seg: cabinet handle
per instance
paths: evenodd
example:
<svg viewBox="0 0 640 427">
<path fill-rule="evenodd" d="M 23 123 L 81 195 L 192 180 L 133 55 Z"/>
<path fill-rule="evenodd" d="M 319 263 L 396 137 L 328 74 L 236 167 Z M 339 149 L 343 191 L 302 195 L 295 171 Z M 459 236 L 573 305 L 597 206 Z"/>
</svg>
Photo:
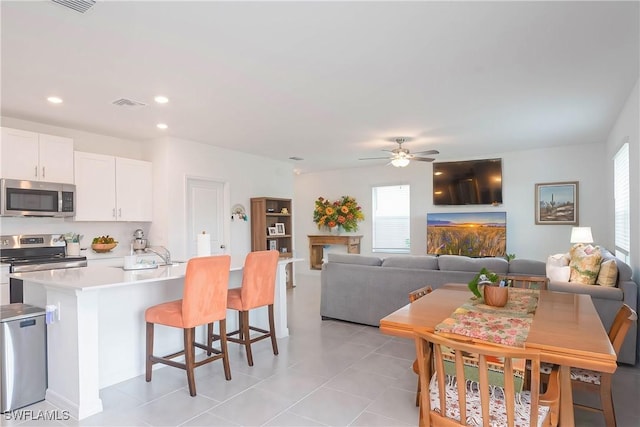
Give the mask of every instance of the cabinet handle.
<svg viewBox="0 0 640 427">
<path fill-rule="evenodd" d="M 38 175 L 38 166 L 36 165 L 34 169 L 34 175 L 37 179 Z"/>
<path fill-rule="evenodd" d="M 118 209 L 119 215 L 118 215 L 120 219 L 122 216 L 121 208 Z"/>
<path fill-rule="evenodd" d="M 43 166 L 42 169 L 42 177 L 44 180 L 45 176 L 45 166 Z"/>
<path fill-rule="evenodd" d="M 116 217 L 116 210 L 114 207 L 112 210 L 112 215 L 115 219 Z"/>
</svg>

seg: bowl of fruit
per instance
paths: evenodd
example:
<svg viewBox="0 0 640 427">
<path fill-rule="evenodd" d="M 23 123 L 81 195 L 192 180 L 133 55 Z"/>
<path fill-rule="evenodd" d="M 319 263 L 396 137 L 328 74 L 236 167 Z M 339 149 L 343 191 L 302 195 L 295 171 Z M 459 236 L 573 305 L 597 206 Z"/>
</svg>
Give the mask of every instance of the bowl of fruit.
<svg viewBox="0 0 640 427">
<path fill-rule="evenodd" d="M 118 242 L 112 237 L 108 235 L 104 236 L 96 237 L 92 240 L 92 244 L 91 246 L 93 250 L 98 253 L 105 253 L 110 251 L 117 246 Z"/>
</svg>

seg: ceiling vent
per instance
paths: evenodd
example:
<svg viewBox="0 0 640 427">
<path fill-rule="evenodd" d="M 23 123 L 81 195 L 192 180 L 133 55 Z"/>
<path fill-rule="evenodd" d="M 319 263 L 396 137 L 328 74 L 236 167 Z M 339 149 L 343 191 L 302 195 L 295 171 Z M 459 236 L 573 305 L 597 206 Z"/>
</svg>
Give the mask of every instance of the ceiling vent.
<svg viewBox="0 0 640 427">
<path fill-rule="evenodd" d="M 124 98 L 122 98 L 112 102 L 113 105 L 118 105 L 116 106 L 135 108 L 144 107 L 147 105 L 144 103 Z"/>
<path fill-rule="evenodd" d="M 81 13 L 84 13 L 93 6 L 97 2 L 94 0 L 51 0 L 54 2 L 61 5 L 74 10 Z"/>
</svg>

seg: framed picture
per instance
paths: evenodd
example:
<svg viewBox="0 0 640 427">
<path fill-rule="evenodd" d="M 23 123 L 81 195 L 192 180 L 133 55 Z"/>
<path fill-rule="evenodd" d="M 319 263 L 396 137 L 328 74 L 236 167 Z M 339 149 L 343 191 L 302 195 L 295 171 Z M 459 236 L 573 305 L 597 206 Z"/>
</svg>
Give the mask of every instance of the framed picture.
<svg viewBox="0 0 640 427">
<path fill-rule="evenodd" d="M 507 223 L 506 212 L 475 212 L 427 213 L 427 254 L 449 254 L 471 256 L 471 257 L 506 256 L 506 227 Z"/>
<path fill-rule="evenodd" d="M 578 225 L 578 198 L 579 190 L 577 180 L 570 182 L 559 182 L 535 184 L 535 223 L 543 225 L 545 224 Z"/>
<path fill-rule="evenodd" d="M 283 223 L 275 223 L 276 232 L 275 235 L 285 235 L 285 224 Z"/>
<path fill-rule="evenodd" d="M 268 235 L 271 236 L 278 235 L 277 230 L 278 229 L 274 226 L 270 227 L 268 227 Z"/>
<path fill-rule="evenodd" d="M 268 249 L 271 250 L 277 250 L 277 240 L 268 240 Z"/>
</svg>

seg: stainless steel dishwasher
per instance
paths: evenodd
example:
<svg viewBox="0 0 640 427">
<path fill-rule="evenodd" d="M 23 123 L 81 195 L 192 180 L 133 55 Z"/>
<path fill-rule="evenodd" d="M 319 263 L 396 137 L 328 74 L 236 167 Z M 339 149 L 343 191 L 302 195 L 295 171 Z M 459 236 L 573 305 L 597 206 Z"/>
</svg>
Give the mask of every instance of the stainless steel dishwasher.
<svg viewBox="0 0 640 427">
<path fill-rule="evenodd" d="M 0 414 L 44 400 L 47 386 L 46 326 L 45 321 L 45 309 L 27 304 L 16 303 L 0 306 Z"/>
</svg>

